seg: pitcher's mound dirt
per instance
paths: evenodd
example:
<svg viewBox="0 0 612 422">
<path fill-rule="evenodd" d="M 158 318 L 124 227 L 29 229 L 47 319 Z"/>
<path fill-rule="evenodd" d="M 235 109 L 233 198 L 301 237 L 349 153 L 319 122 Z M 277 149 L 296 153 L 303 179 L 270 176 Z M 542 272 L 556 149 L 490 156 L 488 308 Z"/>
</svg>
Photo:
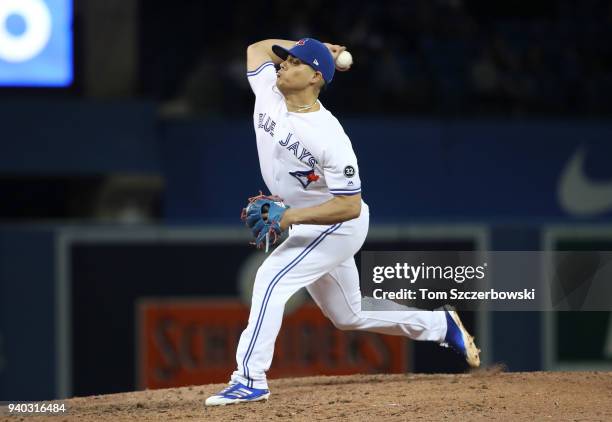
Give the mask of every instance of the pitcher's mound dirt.
<svg viewBox="0 0 612 422">
<path fill-rule="evenodd" d="M 211 408 L 203 405 L 204 399 L 225 386 L 220 384 L 77 398 L 68 400 L 69 414 L 62 416 L 32 418 L 59 421 L 150 421 L 186 420 L 227 421 L 295 421 L 338 420 L 375 422 L 416 420 L 431 421 L 499 420 L 510 421 L 560 420 L 567 421 L 612 421 L 612 372 L 563 372 L 503 373 L 493 370 L 456 375 L 357 375 L 338 377 L 315 377 L 272 380 L 270 401 Z M 6 421 L 17 421 L 20 417 L 9 416 Z"/>
</svg>

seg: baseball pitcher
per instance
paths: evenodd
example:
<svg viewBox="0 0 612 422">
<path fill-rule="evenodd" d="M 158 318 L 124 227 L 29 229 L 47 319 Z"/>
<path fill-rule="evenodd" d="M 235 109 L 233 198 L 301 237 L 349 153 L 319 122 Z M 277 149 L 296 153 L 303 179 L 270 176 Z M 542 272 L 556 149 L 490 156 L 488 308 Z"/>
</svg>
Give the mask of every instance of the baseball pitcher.
<svg viewBox="0 0 612 422">
<path fill-rule="evenodd" d="M 285 303 L 300 288 L 305 287 L 315 302 L 336 327 L 343 330 L 363 330 L 427 341 L 433 341 L 449 346 L 464 356 L 471 367 L 480 365 L 479 352 L 455 311 L 362 312 L 358 272 L 353 258 L 365 241 L 369 222 L 369 207 L 363 200 L 358 162 L 350 141 L 338 120 L 319 100 L 319 94 L 332 83 L 336 67 L 336 58 L 346 49 L 342 46 L 322 43 L 311 37 L 296 41 L 266 40 L 250 45 L 247 50 L 247 77 L 255 97 L 253 121 L 262 176 L 271 196 L 261 195 L 251 198 L 242 216 L 253 233 L 255 246 L 266 249 L 274 244 L 283 232 L 288 231 L 288 238 L 273 251 L 258 270 L 255 281 L 248 325 L 241 335 L 236 356 L 237 366 L 228 387 L 207 399 L 205 404 L 211 406 L 265 400 L 270 396 L 266 375 L 272 361 L 275 341 L 281 326 Z"/>
</svg>

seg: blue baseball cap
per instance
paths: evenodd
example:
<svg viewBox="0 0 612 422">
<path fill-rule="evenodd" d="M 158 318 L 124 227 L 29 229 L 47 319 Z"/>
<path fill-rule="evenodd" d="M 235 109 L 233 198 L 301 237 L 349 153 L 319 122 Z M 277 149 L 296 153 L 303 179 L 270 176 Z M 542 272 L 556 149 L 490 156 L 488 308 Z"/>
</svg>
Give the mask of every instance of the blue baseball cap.
<svg viewBox="0 0 612 422">
<path fill-rule="evenodd" d="M 292 48 L 288 50 L 278 45 L 273 45 L 272 50 L 277 56 L 284 60 L 290 55 L 299 59 L 304 63 L 310 66 L 316 71 L 320 71 L 327 85 L 332 81 L 335 70 L 335 65 L 333 57 L 330 51 L 324 44 L 317 40 L 312 38 L 299 39 Z"/>
</svg>

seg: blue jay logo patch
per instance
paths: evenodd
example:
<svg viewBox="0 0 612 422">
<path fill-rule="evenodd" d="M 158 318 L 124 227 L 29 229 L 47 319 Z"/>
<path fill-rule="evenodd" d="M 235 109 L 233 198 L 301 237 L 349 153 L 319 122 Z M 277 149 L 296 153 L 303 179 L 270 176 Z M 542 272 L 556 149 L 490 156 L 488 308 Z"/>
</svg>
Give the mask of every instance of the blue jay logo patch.
<svg viewBox="0 0 612 422">
<path fill-rule="evenodd" d="M 294 177 L 300 182 L 304 189 L 308 187 L 310 183 L 315 182 L 321 177 L 316 175 L 313 169 L 306 171 L 299 171 L 289 172 L 290 175 Z"/>
</svg>

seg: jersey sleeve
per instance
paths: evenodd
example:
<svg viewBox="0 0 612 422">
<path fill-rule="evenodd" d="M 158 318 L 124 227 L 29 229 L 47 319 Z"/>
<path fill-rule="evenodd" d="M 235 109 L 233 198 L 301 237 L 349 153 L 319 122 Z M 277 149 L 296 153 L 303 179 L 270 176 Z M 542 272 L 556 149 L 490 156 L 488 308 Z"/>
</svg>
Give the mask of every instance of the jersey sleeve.
<svg viewBox="0 0 612 422">
<path fill-rule="evenodd" d="M 273 61 L 267 61 L 262 64 L 255 70 L 247 72 L 247 78 L 252 90 L 256 96 L 258 96 L 271 91 L 276 82 L 276 70 Z"/>
<path fill-rule="evenodd" d="M 347 143 L 336 148 L 326 151 L 323 166 L 324 175 L 329 192 L 334 195 L 353 195 L 361 193 L 361 184 L 356 156 L 351 146 Z"/>
</svg>

